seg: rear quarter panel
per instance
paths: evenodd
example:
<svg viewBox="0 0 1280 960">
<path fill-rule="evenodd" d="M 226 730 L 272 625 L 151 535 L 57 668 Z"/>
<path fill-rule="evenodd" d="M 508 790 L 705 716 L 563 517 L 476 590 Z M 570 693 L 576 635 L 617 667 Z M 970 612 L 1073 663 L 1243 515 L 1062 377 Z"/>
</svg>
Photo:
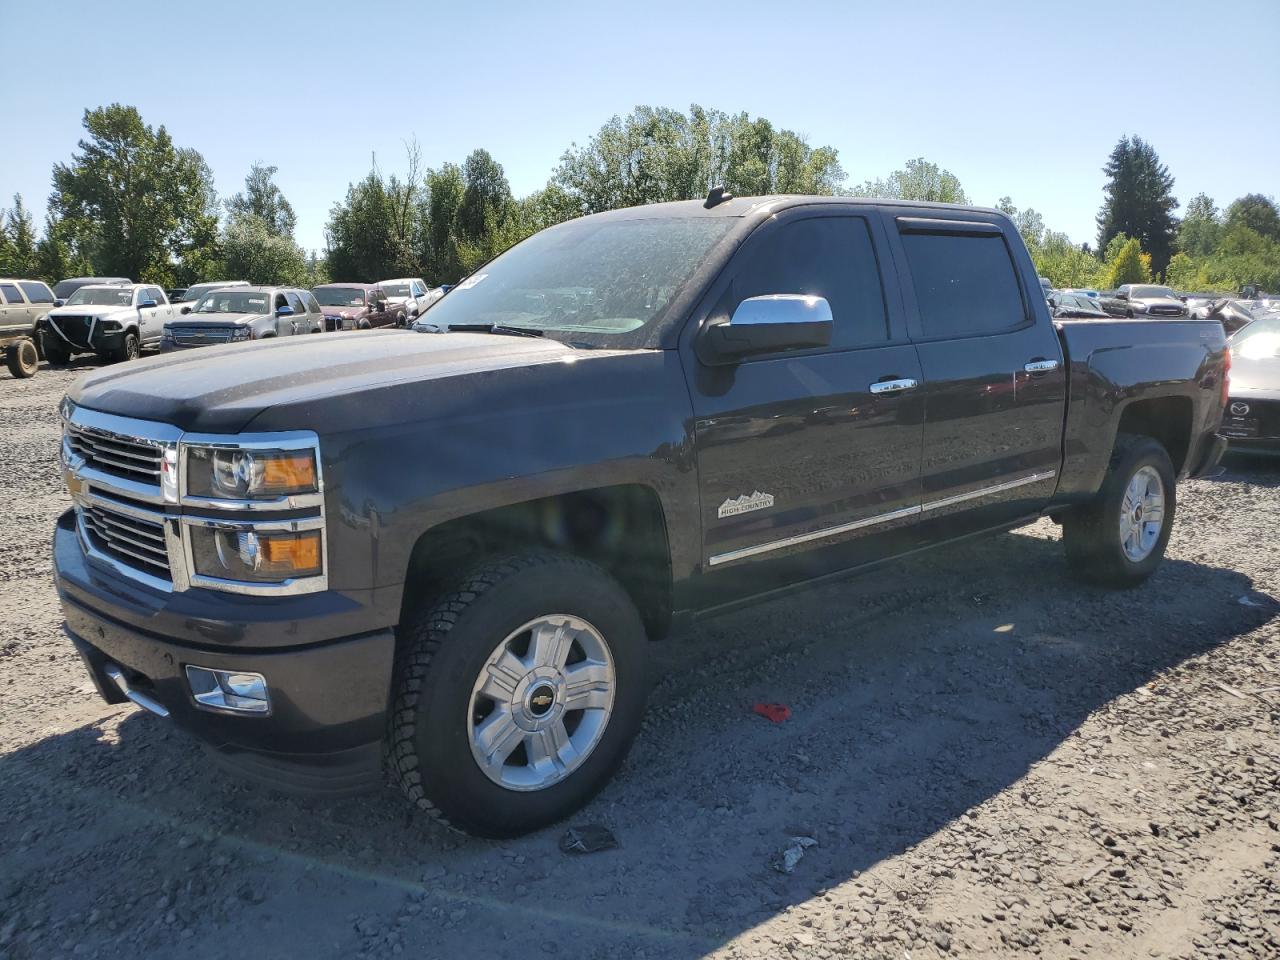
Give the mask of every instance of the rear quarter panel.
<svg viewBox="0 0 1280 960">
<path fill-rule="evenodd" d="M 1057 321 L 1069 370 L 1069 399 L 1064 438 L 1064 466 L 1057 499 L 1071 502 L 1089 498 L 1101 487 L 1125 407 L 1140 400 L 1168 397 L 1187 397 L 1192 405 L 1191 440 L 1185 462 L 1173 464 L 1180 476 L 1216 431 L 1221 418 L 1222 379 L 1225 366 L 1226 340 L 1220 324 L 1215 321 L 1173 320 L 1144 320 Z"/>
</svg>

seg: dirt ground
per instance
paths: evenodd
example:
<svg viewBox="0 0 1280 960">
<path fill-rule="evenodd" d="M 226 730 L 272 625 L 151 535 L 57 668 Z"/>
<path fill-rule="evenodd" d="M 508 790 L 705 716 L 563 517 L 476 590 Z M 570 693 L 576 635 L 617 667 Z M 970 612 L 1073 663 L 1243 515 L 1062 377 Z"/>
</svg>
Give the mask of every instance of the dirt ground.
<svg viewBox="0 0 1280 960">
<path fill-rule="evenodd" d="M 620 776 L 573 822 L 607 824 L 621 848 L 578 857 L 559 852 L 563 826 L 505 844 L 466 839 L 414 816 L 394 790 L 340 803 L 301 802 L 223 778 L 184 735 L 148 713 L 100 703 L 61 629 L 47 546 L 55 517 L 68 505 L 56 470 L 57 402 L 76 373 L 44 370 L 30 382 L 0 377 L 0 485 L 8 499 L 0 565 L 0 957 L 41 957 L 584 957 L 1196 957 L 1280 957 L 1280 462 L 1232 461 L 1223 477 L 1184 485 L 1168 559 L 1152 582 L 1135 592 L 1109 593 L 1070 582 L 1052 523 L 915 559 L 721 619 L 654 648 L 654 687 L 647 724 Z M 777 725 L 749 712 L 757 700 L 789 704 L 792 719 Z"/>
</svg>

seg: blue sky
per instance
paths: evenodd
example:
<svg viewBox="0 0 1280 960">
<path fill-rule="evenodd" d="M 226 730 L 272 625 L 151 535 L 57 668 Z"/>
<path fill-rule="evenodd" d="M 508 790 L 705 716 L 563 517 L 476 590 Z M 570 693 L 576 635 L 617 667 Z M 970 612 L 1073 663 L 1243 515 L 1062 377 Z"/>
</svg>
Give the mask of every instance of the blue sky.
<svg viewBox="0 0 1280 960">
<path fill-rule="evenodd" d="M 483 145 L 502 163 L 517 195 L 541 186 L 570 142 L 586 142 L 605 120 L 643 103 L 687 109 L 690 103 L 761 116 L 837 150 L 852 183 L 883 176 L 912 157 L 925 156 L 956 173 L 974 203 L 990 204 L 1007 194 L 1080 242 L 1093 240 L 1107 153 L 1123 133 L 1150 140 L 1174 175 L 1180 203 L 1203 190 L 1223 205 L 1246 191 L 1280 195 L 1280 2 L 1273 0 L 1036 3 L 1032 0 L 700 4 L 696 2 L 430 3 L 226 0 L 217 4 L 0 0 L 2 34 L 22 39 L 0 56 L 0 105 L 7 127 L 0 159 L 0 206 L 18 191 L 42 220 L 52 164 L 73 154 L 84 108 L 123 101 L 207 158 L 222 197 L 235 192 L 255 160 L 279 166 L 277 180 L 299 214 L 298 241 L 320 249 L 329 206 L 376 161 L 386 173 L 401 168 L 404 139 L 417 136 L 428 166 L 461 159 Z"/>
</svg>

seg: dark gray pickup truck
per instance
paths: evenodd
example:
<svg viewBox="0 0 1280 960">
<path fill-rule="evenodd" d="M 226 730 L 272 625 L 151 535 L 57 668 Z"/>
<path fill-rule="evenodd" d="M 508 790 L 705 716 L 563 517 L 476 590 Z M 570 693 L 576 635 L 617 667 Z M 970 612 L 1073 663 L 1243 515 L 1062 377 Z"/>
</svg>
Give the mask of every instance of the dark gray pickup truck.
<svg viewBox="0 0 1280 960">
<path fill-rule="evenodd" d="M 1051 517 L 1061 523 L 1069 563 L 1083 578 L 1116 588 L 1138 585 L 1160 564 L 1174 517 L 1176 481 L 1216 467 L 1228 361 L 1218 322 L 1052 321 L 1030 258 L 1010 220 L 997 211 L 952 206 L 804 197 L 709 199 L 597 214 L 543 231 L 481 268 L 423 315 L 435 332 L 383 331 L 224 346 L 101 370 L 80 380 L 65 399 L 62 459 L 74 506 L 57 522 L 54 569 L 70 636 L 107 701 L 131 700 L 196 734 L 226 765 L 278 787 L 338 794 L 378 785 L 388 770 L 420 808 L 479 835 L 511 835 L 553 822 L 580 807 L 616 770 L 642 720 L 648 645 L 699 618 L 896 556 Z"/>
</svg>

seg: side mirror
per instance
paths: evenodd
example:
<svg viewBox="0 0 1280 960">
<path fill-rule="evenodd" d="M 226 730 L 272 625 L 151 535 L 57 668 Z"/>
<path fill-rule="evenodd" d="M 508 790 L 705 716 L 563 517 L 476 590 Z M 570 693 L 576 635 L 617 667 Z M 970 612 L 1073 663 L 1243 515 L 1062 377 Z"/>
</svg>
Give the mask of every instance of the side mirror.
<svg viewBox="0 0 1280 960">
<path fill-rule="evenodd" d="M 727 322 L 717 321 L 704 327 L 698 338 L 697 351 L 703 362 L 713 365 L 733 363 L 753 355 L 827 346 L 831 341 L 834 324 L 829 302 L 824 297 L 790 294 L 756 296 L 742 301 Z"/>
<path fill-rule="evenodd" d="M 144 299 L 139 302 L 139 309 L 152 308 L 156 307 L 159 303 L 153 299 Z"/>
<path fill-rule="evenodd" d="M 1127 293 L 1117 291 L 1114 295 L 1114 299 L 1125 300 L 1129 300 L 1129 294 Z"/>
<path fill-rule="evenodd" d="M 64 306 L 66 301 L 61 298 L 57 298 L 52 302 L 55 308 Z"/>
<path fill-rule="evenodd" d="M 290 306 L 286 305 L 277 308 L 274 314 L 278 317 L 288 317 L 294 314 L 293 310 Z"/>
<path fill-rule="evenodd" d="M 192 313 L 192 307 L 188 305 L 181 306 L 180 312 L 182 315 L 186 315 Z"/>
</svg>

